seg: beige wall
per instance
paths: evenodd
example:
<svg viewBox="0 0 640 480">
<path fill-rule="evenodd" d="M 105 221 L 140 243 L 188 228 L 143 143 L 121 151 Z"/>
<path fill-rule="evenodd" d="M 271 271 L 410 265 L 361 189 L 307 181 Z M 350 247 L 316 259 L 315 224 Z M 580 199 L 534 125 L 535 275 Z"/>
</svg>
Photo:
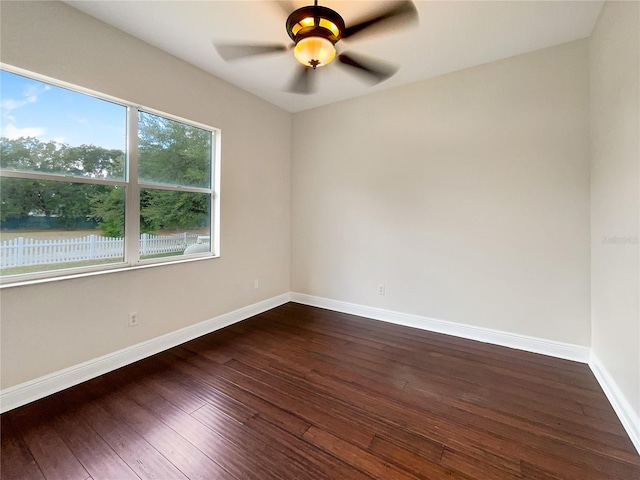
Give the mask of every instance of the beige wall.
<svg viewBox="0 0 640 480">
<path fill-rule="evenodd" d="M 592 144 L 591 171 L 592 309 L 592 350 L 612 376 L 638 415 L 640 415 L 640 261 L 638 240 L 639 236 L 640 196 L 640 128 L 639 97 L 640 81 L 639 69 L 640 57 L 640 2 L 606 2 L 591 38 L 590 49 L 591 137 Z"/>
<path fill-rule="evenodd" d="M 585 346 L 590 344 L 588 40 L 581 40 L 294 115 L 292 194 L 292 291 L 376 307 Z M 378 296 L 378 283 L 386 284 L 386 295 Z"/>
<path fill-rule="evenodd" d="M 212 260 L 5 289 L 1 293 L 2 388 L 8 387 L 286 292 L 290 291 L 290 171 L 291 115 L 140 41 L 60 3 L 1 2 L 1 61 L 6 63 L 219 128 L 222 132 L 221 258 Z M 127 313 L 138 311 L 140 324 L 137 328 L 127 328 Z M 254 278 L 260 278 L 260 289 L 253 290 Z"/>
</svg>

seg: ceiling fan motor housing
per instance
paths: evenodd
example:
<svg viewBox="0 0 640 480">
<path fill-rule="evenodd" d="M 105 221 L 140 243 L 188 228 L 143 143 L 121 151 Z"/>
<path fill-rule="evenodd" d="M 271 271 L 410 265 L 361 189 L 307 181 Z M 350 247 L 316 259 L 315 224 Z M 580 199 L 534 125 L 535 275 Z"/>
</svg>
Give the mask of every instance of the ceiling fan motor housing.
<svg viewBox="0 0 640 480">
<path fill-rule="evenodd" d="M 292 40 L 296 43 L 305 38 L 311 36 L 319 36 L 327 39 L 334 44 L 339 41 L 345 29 L 345 23 L 341 16 L 335 11 L 327 7 L 317 6 L 307 6 L 297 9 L 289 15 L 286 25 L 287 32 Z"/>
</svg>

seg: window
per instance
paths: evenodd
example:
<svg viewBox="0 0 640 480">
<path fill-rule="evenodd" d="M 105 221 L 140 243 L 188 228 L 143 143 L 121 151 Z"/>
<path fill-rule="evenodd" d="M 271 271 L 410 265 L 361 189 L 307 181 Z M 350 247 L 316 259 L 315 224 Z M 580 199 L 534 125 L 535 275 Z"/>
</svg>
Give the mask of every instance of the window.
<svg viewBox="0 0 640 480">
<path fill-rule="evenodd" d="M 0 145 L 0 274 L 3 283 L 82 272 L 170 262 L 178 260 L 218 255 L 218 223 L 217 172 L 220 135 L 218 130 L 120 101 L 39 80 L 31 76 L 0 69 L 0 87 L 2 126 Z"/>
</svg>

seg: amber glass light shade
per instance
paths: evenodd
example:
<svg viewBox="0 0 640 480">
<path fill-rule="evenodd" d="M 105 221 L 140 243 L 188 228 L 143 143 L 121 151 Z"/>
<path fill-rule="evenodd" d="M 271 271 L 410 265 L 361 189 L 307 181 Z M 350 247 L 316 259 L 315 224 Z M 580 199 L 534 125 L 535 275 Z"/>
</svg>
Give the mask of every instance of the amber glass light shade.
<svg viewBox="0 0 640 480">
<path fill-rule="evenodd" d="M 335 57 L 336 51 L 332 42 L 325 38 L 313 36 L 300 40 L 296 45 L 294 51 L 294 56 L 301 64 L 315 68 L 315 67 L 329 64 Z"/>
</svg>

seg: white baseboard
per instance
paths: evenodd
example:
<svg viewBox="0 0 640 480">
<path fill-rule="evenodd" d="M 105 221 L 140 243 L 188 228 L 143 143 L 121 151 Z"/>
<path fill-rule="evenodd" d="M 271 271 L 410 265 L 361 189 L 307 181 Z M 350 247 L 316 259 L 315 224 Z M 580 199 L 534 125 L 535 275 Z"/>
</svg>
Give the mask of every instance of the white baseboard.
<svg viewBox="0 0 640 480">
<path fill-rule="evenodd" d="M 614 379 L 604 365 L 592 351 L 589 366 L 604 392 L 639 454 L 640 454 L 640 416 L 634 410 Z"/>
<path fill-rule="evenodd" d="M 402 313 L 304 294 L 291 292 L 291 301 L 307 305 L 319 307 L 396 324 L 488 343 L 579 362 L 588 364 L 590 356 L 590 348 L 586 347 L 496 330 L 457 323 L 415 315 Z"/>
<path fill-rule="evenodd" d="M 78 384 L 168 349 L 274 308 L 290 301 L 290 293 L 286 293 L 181 329 L 141 343 L 82 363 L 44 376 L 0 391 L 0 413 L 5 412 Z"/>
</svg>

